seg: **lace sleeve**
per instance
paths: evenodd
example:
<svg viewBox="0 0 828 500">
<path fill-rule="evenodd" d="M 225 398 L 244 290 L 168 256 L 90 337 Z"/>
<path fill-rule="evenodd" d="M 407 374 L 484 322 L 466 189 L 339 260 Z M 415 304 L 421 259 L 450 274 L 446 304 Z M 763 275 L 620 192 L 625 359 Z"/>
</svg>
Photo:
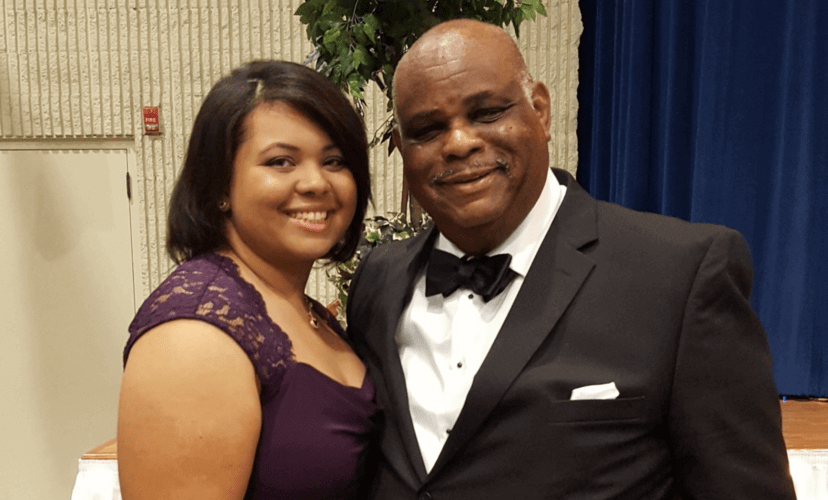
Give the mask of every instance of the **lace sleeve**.
<svg viewBox="0 0 828 500">
<path fill-rule="evenodd" d="M 182 264 L 153 292 L 140 308 L 129 328 L 130 336 L 124 354 L 125 364 L 133 344 L 146 331 L 164 322 L 176 319 L 197 319 L 213 325 L 229 334 L 246 353 L 253 364 L 263 384 L 280 381 L 287 364 L 293 361 L 291 345 L 287 336 L 268 316 L 261 296 L 258 291 L 240 277 L 234 263 L 227 258 L 214 254 L 206 254 L 192 259 Z"/>
</svg>

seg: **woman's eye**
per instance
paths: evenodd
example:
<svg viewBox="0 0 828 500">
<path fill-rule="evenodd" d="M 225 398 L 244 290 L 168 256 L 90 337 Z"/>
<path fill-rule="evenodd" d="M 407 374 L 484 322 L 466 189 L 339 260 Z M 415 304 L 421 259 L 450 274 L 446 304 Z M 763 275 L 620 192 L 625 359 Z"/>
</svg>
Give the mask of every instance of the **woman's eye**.
<svg viewBox="0 0 828 500">
<path fill-rule="evenodd" d="M 328 170 L 333 171 L 337 171 L 342 169 L 346 167 L 346 163 L 343 157 L 333 157 L 327 159 L 324 163 L 324 165 Z"/>
<path fill-rule="evenodd" d="M 289 158 L 283 157 L 276 157 L 268 160 L 264 163 L 267 166 L 273 167 L 284 168 L 291 166 L 291 162 Z"/>
</svg>

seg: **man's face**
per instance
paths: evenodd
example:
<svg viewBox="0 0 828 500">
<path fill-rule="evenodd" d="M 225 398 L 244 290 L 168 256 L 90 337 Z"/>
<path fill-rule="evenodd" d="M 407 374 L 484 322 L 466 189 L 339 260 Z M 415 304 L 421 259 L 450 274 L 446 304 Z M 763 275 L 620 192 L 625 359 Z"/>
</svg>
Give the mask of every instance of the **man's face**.
<svg viewBox="0 0 828 500">
<path fill-rule="evenodd" d="M 408 59 L 397 74 L 395 100 L 399 128 L 394 138 L 404 160 L 404 174 L 413 195 L 431 216 L 442 233 L 467 253 L 485 253 L 504 241 L 523 220 L 534 205 L 544 185 L 548 163 L 549 96 L 545 86 L 536 82 L 531 88 L 531 100 L 524 87 L 524 77 L 510 50 L 498 50 L 499 40 L 461 40 L 453 39 L 436 50 L 423 50 L 424 55 Z"/>
</svg>

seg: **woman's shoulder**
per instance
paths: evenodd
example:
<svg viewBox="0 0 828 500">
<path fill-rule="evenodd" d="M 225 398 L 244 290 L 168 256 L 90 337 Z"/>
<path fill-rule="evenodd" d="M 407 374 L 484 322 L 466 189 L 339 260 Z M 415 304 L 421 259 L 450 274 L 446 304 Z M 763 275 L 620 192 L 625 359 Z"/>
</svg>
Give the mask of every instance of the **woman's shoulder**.
<svg viewBox="0 0 828 500">
<path fill-rule="evenodd" d="M 240 277 L 236 264 L 229 258 L 213 253 L 197 256 L 181 264 L 153 291 L 140 308 L 129 328 L 130 337 L 124 353 L 125 363 L 131 347 L 143 333 L 163 323 L 178 319 L 196 319 L 215 326 L 231 336 L 246 353 L 255 367 L 263 384 L 279 370 L 291 356 L 290 344 L 285 334 L 269 319 L 261 296 L 255 288 Z"/>
<path fill-rule="evenodd" d="M 220 303 L 229 303 L 231 298 L 242 298 L 244 290 L 237 273 L 233 268 L 234 264 L 228 259 L 217 254 L 210 253 L 197 256 L 179 265 L 150 295 L 143 303 L 130 327 L 130 331 L 142 332 L 162 322 L 179 317 L 205 316 L 222 308 L 216 306 Z M 245 301 L 234 301 L 239 305 L 244 306 Z"/>
</svg>

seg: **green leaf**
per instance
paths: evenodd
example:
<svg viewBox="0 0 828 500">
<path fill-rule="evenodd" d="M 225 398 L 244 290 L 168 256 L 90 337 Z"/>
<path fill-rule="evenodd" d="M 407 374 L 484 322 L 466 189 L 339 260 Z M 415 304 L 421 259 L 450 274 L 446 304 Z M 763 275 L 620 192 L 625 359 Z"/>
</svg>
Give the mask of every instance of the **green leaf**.
<svg viewBox="0 0 828 500">
<path fill-rule="evenodd" d="M 372 14 L 368 14 L 363 18 L 364 28 L 364 33 L 371 41 L 373 44 L 376 40 L 376 33 L 379 28 L 379 21 L 376 16 Z"/>
<path fill-rule="evenodd" d="M 297 9 L 293 15 L 300 16 L 300 21 L 304 24 L 308 24 L 309 20 L 315 19 L 317 10 L 315 6 L 313 0 L 302 3 Z"/>
<path fill-rule="evenodd" d="M 330 52 L 335 52 L 335 48 L 336 42 L 339 37 L 341 33 L 340 28 L 337 26 L 325 32 L 323 39 L 323 43 Z"/>
<path fill-rule="evenodd" d="M 365 46 L 370 45 L 372 42 L 366 34 L 365 31 L 365 25 L 361 24 L 358 24 L 353 27 L 351 31 L 352 35 L 358 44 Z"/>
<path fill-rule="evenodd" d="M 504 23 L 503 13 L 504 9 L 503 10 L 503 5 L 496 1 L 489 10 L 490 14 L 490 18 L 495 22 L 492 23 L 502 27 Z"/>
<path fill-rule="evenodd" d="M 345 75 L 350 71 L 352 65 L 354 64 L 353 59 L 353 55 L 347 51 L 341 51 L 334 64 L 341 70 L 341 74 L 344 80 Z"/>
<path fill-rule="evenodd" d="M 525 20 L 534 20 L 536 16 L 536 12 L 533 5 L 526 3 L 521 4 L 521 11 Z"/>
<path fill-rule="evenodd" d="M 361 64 L 366 61 L 367 51 L 361 46 L 356 46 L 353 55 L 353 60 L 352 64 L 354 69 L 358 69 Z"/>
<path fill-rule="evenodd" d="M 360 101 L 364 102 L 365 99 L 360 86 L 359 83 L 354 82 L 352 85 L 349 85 L 349 90 L 351 95 L 355 101 Z"/>
<path fill-rule="evenodd" d="M 342 23 L 342 16 L 334 12 L 323 11 L 317 21 L 317 26 L 322 32 L 326 32 L 335 27 L 339 27 Z"/>
<path fill-rule="evenodd" d="M 329 76 L 333 82 L 337 85 L 341 87 L 341 79 L 343 71 L 343 66 L 340 64 L 336 64 L 332 66 L 333 70 Z"/>
<path fill-rule="evenodd" d="M 548 15 L 546 10 L 541 0 L 536 0 L 536 3 L 535 8 L 537 12 L 544 16 Z"/>
<path fill-rule="evenodd" d="M 338 20 L 343 20 L 345 16 L 349 15 L 352 9 L 348 9 L 346 5 L 341 5 L 342 2 L 339 0 L 319 0 L 323 5 L 323 11 L 332 13 L 336 15 Z"/>
</svg>

